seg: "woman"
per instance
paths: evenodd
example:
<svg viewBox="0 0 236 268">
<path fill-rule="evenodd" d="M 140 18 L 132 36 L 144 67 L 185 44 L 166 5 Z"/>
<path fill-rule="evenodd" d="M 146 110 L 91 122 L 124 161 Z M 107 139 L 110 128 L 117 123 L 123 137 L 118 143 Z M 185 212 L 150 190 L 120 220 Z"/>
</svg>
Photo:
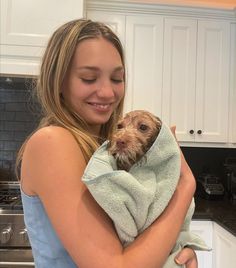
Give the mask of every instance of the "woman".
<svg viewBox="0 0 236 268">
<path fill-rule="evenodd" d="M 118 238 L 113 225 L 109 218 L 92 197 L 81 180 L 82 175 L 88 161 L 94 152 L 103 141 L 108 138 L 122 112 L 125 90 L 125 67 L 122 47 L 119 40 L 113 32 L 103 24 L 81 19 L 70 22 L 62 26 L 54 33 L 49 42 L 44 55 L 37 87 L 38 96 L 43 109 L 44 115 L 39 127 L 27 140 L 19 153 L 18 162 L 21 161 L 21 184 L 25 221 L 33 251 L 36 267 L 64 267 L 96 268 L 117 267 L 136 267 L 155 268 L 163 266 L 176 240 L 195 190 L 195 181 L 191 171 L 182 156 L 181 177 L 177 189 L 170 203 L 162 215 L 127 248 L 123 248 Z M 181 251 L 176 262 L 185 263 L 187 268 L 197 268 L 196 254 L 189 248 Z"/>
</svg>

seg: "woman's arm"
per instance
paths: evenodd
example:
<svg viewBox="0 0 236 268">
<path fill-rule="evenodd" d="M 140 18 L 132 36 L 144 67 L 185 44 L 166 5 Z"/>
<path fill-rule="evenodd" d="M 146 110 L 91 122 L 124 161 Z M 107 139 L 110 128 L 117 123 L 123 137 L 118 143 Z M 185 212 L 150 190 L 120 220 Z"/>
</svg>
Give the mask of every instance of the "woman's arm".
<svg viewBox="0 0 236 268">
<path fill-rule="evenodd" d="M 67 130 L 57 127 L 47 127 L 36 132 L 28 142 L 23 156 L 22 165 L 22 182 L 24 190 L 29 194 L 35 194 L 39 195 L 44 205 L 50 219 L 59 237 L 76 264 L 81 268 L 121 268 L 130 267 L 143 268 L 162 267 L 175 243 L 193 196 L 195 189 L 195 181 L 193 176 L 185 161 L 182 161 L 181 177 L 177 188 L 168 206 L 159 218 L 134 241 L 131 245 L 124 249 L 123 248 L 116 233 L 112 222 L 105 212 L 103 211 L 93 198 L 81 180 L 86 165 L 81 151 L 73 136 Z"/>
<path fill-rule="evenodd" d="M 187 164 L 182 154 L 183 161 L 181 176 L 179 183 L 175 192 L 169 204 L 160 217 L 141 235 L 136 238 L 135 243 L 131 244 L 129 248 L 127 248 L 127 252 L 134 250 L 134 254 L 133 258 L 135 263 L 136 254 L 142 254 L 143 247 L 150 249 L 147 254 L 150 262 L 146 263 L 148 260 L 147 259 L 140 260 L 136 262 L 134 267 L 145 267 L 145 264 L 147 265 L 146 267 L 162 267 L 175 243 L 182 225 L 194 193 L 195 189 L 195 180 L 190 169 L 186 166 Z M 157 255 L 158 251 L 158 262 L 157 266 L 152 261 Z M 133 257 L 129 255 L 128 258 L 130 259 Z"/>
</svg>

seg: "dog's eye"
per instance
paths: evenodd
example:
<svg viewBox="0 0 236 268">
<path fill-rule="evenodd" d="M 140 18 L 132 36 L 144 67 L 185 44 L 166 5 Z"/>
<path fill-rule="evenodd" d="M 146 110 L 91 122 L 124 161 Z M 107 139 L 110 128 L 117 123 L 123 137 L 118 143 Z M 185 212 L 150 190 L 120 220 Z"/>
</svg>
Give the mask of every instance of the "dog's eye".
<svg viewBox="0 0 236 268">
<path fill-rule="evenodd" d="M 148 128 L 148 126 L 144 124 L 140 124 L 139 126 L 139 130 L 142 131 L 146 131 Z"/>
<path fill-rule="evenodd" d="M 118 124 L 117 127 L 117 129 L 122 129 L 123 127 L 123 125 L 122 124 Z"/>
</svg>

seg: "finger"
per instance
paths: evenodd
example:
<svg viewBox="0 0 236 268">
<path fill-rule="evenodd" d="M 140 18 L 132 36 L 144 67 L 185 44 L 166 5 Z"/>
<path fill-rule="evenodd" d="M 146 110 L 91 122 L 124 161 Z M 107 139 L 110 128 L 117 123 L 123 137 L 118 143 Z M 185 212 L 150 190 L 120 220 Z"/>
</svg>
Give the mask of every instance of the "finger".
<svg viewBox="0 0 236 268">
<path fill-rule="evenodd" d="M 175 135 L 176 128 L 175 124 L 174 126 L 171 126 L 170 128 L 173 134 Z"/>
<path fill-rule="evenodd" d="M 195 253 L 194 250 L 193 250 L 189 248 L 183 248 L 180 253 L 176 256 L 175 260 L 177 264 L 181 265 L 185 264 L 186 266 L 186 268 L 197 268 L 197 258 Z"/>
<path fill-rule="evenodd" d="M 175 126 L 171 126 L 170 129 L 178 145 L 179 145 L 176 134 L 176 126 L 174 125 Z"/>
<path fill-rule="evenodd" d="M 186 263 L 185 267 L 188 268 L 198 268 L 198 265 L 197 258 L 193 258 L 195 259 L 192 259 Z"/>
<path fill-rule="evenodd" d="M 176 132 L 176 126 L 174 125 L 175 126 L 171 126 L 170 129 L 172 133 L 175 138 L 176 142 L 177 141 Z"/>
</svg>

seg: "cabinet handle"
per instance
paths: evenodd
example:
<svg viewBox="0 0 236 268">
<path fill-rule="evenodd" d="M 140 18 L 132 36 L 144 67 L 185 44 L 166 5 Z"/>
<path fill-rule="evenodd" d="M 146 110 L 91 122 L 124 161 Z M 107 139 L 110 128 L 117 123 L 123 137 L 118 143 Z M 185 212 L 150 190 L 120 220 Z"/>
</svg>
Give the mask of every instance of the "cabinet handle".
<svg viewBox="0 0 236 268">
<path fill-rule="evenodd" d="M 198 130 L 197 133 L 198 134 L 202 134 L 202 130 Z"/>
<path fill-rule="evenodd" d="M 190 134 L 194 134 L 194 130 L 192 128 L 189 132 Z"/>
</svg>

